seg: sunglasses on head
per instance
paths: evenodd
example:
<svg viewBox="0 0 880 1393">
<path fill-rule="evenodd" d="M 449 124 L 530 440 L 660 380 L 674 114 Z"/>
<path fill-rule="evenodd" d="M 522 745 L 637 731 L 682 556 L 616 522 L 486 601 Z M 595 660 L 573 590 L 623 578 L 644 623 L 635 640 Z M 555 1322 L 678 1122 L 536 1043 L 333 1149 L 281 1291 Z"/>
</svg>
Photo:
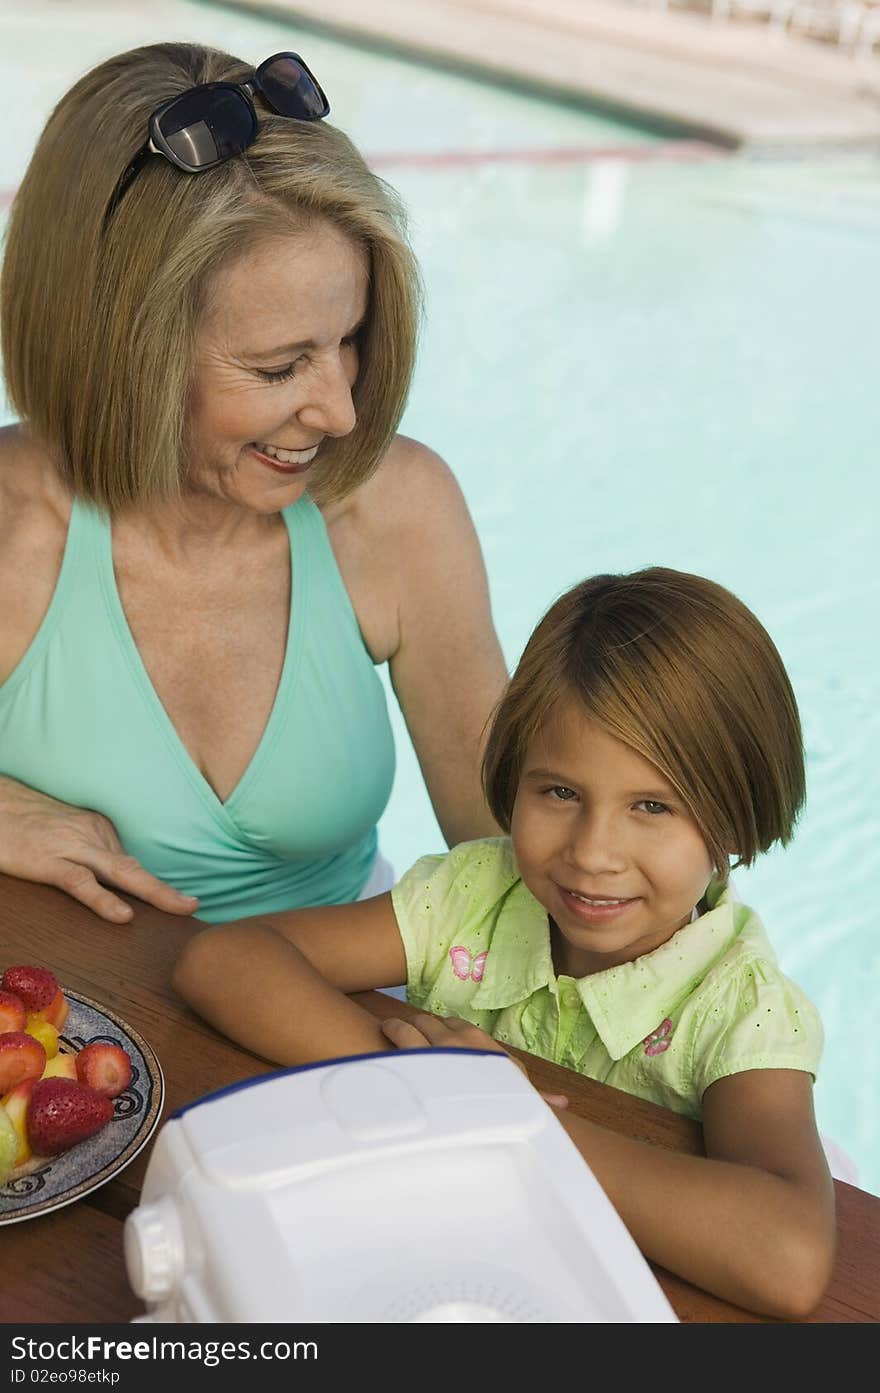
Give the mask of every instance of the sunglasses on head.
<svg viewBox="0 0 880 1393">
<path fill-rule="evenodd" d="M 202 173 L 243 152 L 254 140 L 260 128 L 253 98 L 256 91 L 277 115 L 310 122 L 325 117 L 331 110 L 323 90 L 302 59 L 293 52 L 281 52 L 268 58 L 257 67 L 252 78 L 242 83 L 216 82 L 198 85 L 159 106 L 149 117 L 149 139 L 133 158 L 118 181 L 105 216 L 105 228 L 127 190 L 152 153 L 163 156 L 184 173 Z"/>
</svg>

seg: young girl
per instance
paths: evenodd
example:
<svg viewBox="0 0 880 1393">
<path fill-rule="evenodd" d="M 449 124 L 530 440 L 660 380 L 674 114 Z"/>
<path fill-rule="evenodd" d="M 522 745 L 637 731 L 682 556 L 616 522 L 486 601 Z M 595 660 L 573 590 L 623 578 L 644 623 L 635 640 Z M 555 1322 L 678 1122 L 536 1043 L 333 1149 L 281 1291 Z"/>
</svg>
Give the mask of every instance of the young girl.
<svg viewBox="0 0 880 1393">
<path fill-rule="evenodd" d="M 706 1157 L 666 1152 L 561 1111 L 557 1114 L 647 1257 L 726 1299 L 783 1318 L 802 1318 L 815 1307 L 829 1279 L 834 1243 L 833 1187 L 814 1120 L 812 1087 L 822 1048 L 821 1024 L 809 1000 L 781 972 L 757 914 L 734 899 L 727 883 L 731 865 L 747 865 L 774 843 L 788 843 L 806 792 L 802 740 L 796 701 L 777 650 L 756 617 L 728 591 L 707 580 L 666 568 L 586 580 L 553 605 L 530 639 L 491 726 L 482 770 L 489 807 L 510 836 L 472 842 L 420 860 L 389 893 L 352 905 L 307 909 L 206 929 L 189 942 L 175 970 L 174 985 L 193 1008 L 243 1046 L 287 1066 L 347 1054 L 417 1046 L 517 1047 L 702 1121 Z M 425 1010 L 415 1024 L 376 1020 L 345 994 L 406 981 L 409 1001 Z"/>
</svg>

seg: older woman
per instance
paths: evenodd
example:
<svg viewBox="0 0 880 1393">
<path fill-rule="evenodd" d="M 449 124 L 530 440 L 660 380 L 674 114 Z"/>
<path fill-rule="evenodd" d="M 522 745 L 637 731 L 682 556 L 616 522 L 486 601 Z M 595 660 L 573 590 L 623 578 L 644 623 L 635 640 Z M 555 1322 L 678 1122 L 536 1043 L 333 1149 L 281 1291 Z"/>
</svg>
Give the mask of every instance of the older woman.
<svg viewBox="0 0 880 1393">
<path fill-rule="evenodd" d="M 386 662 L 447 843 L 494 832 L 478 783 L 483 726 L 507 676 L 492 623 L 482 554 L 460 490 L 445 463 L 421 444 L 395 434 L 413 370 L 419 281 L 395 198 L 326 115 L 325 95 L 297 55 L 275 55 L 257 67 L 196 45 L 158 44 L 113 57 L 83 77 L 60 102 L 45 128 L 13 207 L 2 275 L 2 352 L 10 399 L 21 422 L 0 433 L 0 871 L 61 887 L 107 920 L 124 922 L 132 911 L 116 890 L 208 920 L 350 899 L 382 888 L 375 829 L 393 784 L 393 742 L 377 665 Z"/>
</svg>

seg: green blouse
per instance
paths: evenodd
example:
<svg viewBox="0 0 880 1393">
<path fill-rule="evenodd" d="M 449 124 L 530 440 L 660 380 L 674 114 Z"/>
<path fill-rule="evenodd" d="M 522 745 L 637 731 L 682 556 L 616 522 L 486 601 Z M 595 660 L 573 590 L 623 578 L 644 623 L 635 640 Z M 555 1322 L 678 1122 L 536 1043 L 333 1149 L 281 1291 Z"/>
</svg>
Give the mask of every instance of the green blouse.
<svg viewBox="0 0 880 1393">
<path fill-rule="evenodd" d="M 577 979 L 554 974 L 547 913 L 522 883 L 508 838 L 467 842 L 445 854 L 422 857 L 393 888 L 392 898 L 407 957 L 409 1002 L 431 1013 L 470 1020 L 498 1040 L 699 1120 L 703 1091 L 718 1079 L 745 1070 L 768 1068 L 804 1070 L 815 1077 L 823 1046 L 822 1024 L 812 1002 L 780 970 L 760 919 L 750 908 L 733 900 L 727 888 L 713 881 L 706 896 L 710 908 L 657 949 L 631 962 Z"/>
</svg>

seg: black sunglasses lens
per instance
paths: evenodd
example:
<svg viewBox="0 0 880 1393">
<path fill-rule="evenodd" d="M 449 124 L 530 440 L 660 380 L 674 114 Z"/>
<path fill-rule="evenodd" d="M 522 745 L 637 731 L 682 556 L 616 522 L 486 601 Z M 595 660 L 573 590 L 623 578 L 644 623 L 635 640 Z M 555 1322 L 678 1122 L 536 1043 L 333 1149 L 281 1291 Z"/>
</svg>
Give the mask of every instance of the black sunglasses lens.
<svg viewBox="0 0 880 1393">
<path fill-rule="evenodd" d="M 268 103 L 278 114 L 303 120 L 320 119 L 329 113 L 329 103 L 317 82 L 301 60 L 292 54 L 281 54 L 267 60 L 256 70 L 257 83 Z"/>
<path fill-rule="evenodd" d="M 159 119 L 158 130 L 171 151 L 186 169 L 193 171 L 204 169 L 241 153 L 253 140 L 257 128 L 255 115 L 249 102 L 235 89 L 212 89 L 201 87 L 181 96 Z"/>
</svg>

